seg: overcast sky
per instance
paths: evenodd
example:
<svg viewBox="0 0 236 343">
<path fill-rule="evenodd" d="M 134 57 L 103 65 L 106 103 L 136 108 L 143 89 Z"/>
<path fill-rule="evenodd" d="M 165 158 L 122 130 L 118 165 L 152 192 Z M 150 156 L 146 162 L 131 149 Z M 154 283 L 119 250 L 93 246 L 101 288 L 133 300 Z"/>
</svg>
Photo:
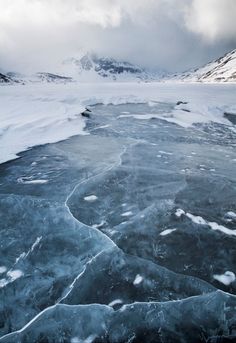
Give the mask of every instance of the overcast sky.
<svg viewBox="0 0 236 343">
<path fill-rule="evenodd" d="M 69 57 L 76 56 L 80 49 L 97 52 L 98 54 L 127 60 L 147 67 L 165 69 L 169 71 L 178 71 L 201 65 L 215 58 L 236 47 L 236 0 L 0 0 L 0 68 L 7 70 L 32 71 L 52 71 L 54 65 Z"/>
</svg>

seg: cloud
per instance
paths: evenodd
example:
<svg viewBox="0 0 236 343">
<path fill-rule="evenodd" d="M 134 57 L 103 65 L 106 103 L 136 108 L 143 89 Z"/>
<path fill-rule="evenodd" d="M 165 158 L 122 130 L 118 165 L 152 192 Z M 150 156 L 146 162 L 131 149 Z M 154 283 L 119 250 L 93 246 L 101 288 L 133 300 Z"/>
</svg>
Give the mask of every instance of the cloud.
<svg viewBox="0 0 236 343">
<path fill-rule="evenodd" d="M 192 31 L 196 33 L 201 35 L 205 40 L 213 42 L 214 41 L 218 41 L 223 39 L 236 41 L 236 0 L 194 0 L 187 8 L 185 13 L 186 27 Z"/>
<path fill-rule="evenodd" d="M 172 71 L 186 69 L 203 63 L 235 47 L 236 41 L 236 25 L 235 20 L 236 0 L 76 0 L 0 0 L 0 67 L 15 70 L 52 70 L 55 65 L 64 59 L 76 55 L 79 49 L 92 50 L 104 55 L 108 55 L 151 67 L 158 67 Z"/>
</svg>

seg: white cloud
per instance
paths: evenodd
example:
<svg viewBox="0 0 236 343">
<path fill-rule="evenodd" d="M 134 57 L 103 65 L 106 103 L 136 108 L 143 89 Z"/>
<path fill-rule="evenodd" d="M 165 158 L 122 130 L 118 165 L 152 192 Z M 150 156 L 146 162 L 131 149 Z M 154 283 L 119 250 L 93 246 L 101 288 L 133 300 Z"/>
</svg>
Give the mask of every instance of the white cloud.
<svg viewBox="0 0 236 343">
<path fill-rule="evenodd" d="M 235 20 L 236 0 L 0 0 L 0 67 L 11 69 L 23 69 L 48 70 L 65 58 L 75 55 L 80 48 L 97 51 L 101 54 L 110 55 L 114 57 L 127 59 L 133 62 L 153 67 L 157 66 L 171 70 L 182 69 L 201 64 L 233 47 L 236 42 L 236 25 Z"/>
<path fill-rule="evenodd" d="M 185 18 L 186 22 L 186 26 L 191 30 L 201 35 L 205 40 L 215 41 L 223 39 L 232 40 L 236 41 L 236 0 L 193 0 L 191 4 L 187 7 L 186 12 Z"/>
</svg>

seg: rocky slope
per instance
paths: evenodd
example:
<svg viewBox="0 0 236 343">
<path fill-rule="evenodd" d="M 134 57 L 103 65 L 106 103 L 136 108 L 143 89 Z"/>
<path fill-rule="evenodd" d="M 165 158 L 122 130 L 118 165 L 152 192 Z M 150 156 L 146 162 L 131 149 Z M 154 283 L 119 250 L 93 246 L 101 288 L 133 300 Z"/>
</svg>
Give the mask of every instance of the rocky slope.
<svg viewBox="0 0 236 343">
<path fill-rule="evenodd" d="M 199 82 L 236 82 L 236 49 L 232 51 L 214 61 L 209 63 L 203 67 L 197 69 L 193 71 L 187 72 L 177 76 L 177 74 L 175 77 L 180 80 L 186 81 Z"/>
<path fill-rule="evenodd" d="M 13 82 L 13 80 L 8 76 L 2 73 L 0 73 L 0 83 L 4 84 L 8 84 Z"/>
</svg>

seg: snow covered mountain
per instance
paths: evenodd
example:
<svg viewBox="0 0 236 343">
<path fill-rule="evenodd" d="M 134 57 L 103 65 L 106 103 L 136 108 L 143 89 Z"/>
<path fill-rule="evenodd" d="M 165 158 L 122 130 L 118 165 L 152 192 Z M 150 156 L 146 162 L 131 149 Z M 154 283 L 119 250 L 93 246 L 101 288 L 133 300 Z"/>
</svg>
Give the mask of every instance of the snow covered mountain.
<svg viewBox="0 0 236 343">
<path fill-rule="evenodd" d="M 63 83 L 72 82 L 73 80 L 71 77 L 63 76 L 55 74 L 47 73 L 38 73 L 28 76 L 30 75 L 25 75 L 18 73 L 10 72 L 8 73 L 0 73 L 0 84 L 13 84 L 17 83 L 21 84 L 34 83 L 43 83 L 41 82 L 48 83 L 52 83 L 50 82 L 57 83 Z"/>
<path fill-rule="evenodd" d="M 236 82 L 236 49 L 215 60 L 216 61 L 211 62 L 204 66 L 193 71 L 187 72 L 180 75 L 175 75 L 176 79 L 193 82 Z"/>
<path fill-rule="evenodd" d="M 163 73 L 159 72 L 152 72 L 138 66 L 125 61 L 118 61 L 112 58 L 104 57 L 99 57 L 95 54 L 91 53 L 87 53 L 78 58 L 71 58 L 65 61 L 64 61 L 63 65 L 74 78 L 80 81 L 91 81 L 102 80 L 106 79 L 110 81 L 125 81 L 140 80 L 144 81 L 153 80 L 158 80 L 163 77 Z"/>
<path fill-rule="evenodd" d="M 12 72 L 2 74 L 2 82 L 17 82 L 22 84 L 43 82 L 46 83 L 65 83 L 74 81 L 81 82 L 90 82 L 113 81 L 157 81 L 163 78 L 166 74 L 163 72 L 147 70 L 141 67 L 125 61 L 118 61 L 112 58 L 106 57 L 99 57 L 95 54 L 91 53 L 87 53 L 83 54 L 81 52 L 78 58 L 70 58 L 57 65 L 49 72 L 39 72 L 32 75 L 28 75 Z"/>
<path fill-rule="evenodd" d="M 170 75 L 162 71 L 151 71 L 125 61 L 120 61 L 107 57 L 99 57 L 95 54 L 91 53 L 80 54 L 79 58 L 70 58 L 64 61 L 49 72 L 39 72 L 32 75 L 24 75 L 19 73 L 11 72 L 7 73 L 3 71 L 0 72 L 0 84 L 6 84 L 19 83 L 23 84 L 32 83 L 54 83 L 83 82 L 119 81 L 136 81 L 140 82 L 159 81 L 173 82 L 171 81 L 186 82 L 236 82 L 236 49 L 216 60 L 197 69 L 182 73 Z"/>
<path fill-rule="evenodd" d="M 72 77 L 64 76 L 56 74 L 45 72 L 39 72 L 32 76 L 31 81 L 34 82 L 38 82 L 55 83 L 63 83 L 72 82 L 73 80 L 73 78 Z"/>
</svg>

